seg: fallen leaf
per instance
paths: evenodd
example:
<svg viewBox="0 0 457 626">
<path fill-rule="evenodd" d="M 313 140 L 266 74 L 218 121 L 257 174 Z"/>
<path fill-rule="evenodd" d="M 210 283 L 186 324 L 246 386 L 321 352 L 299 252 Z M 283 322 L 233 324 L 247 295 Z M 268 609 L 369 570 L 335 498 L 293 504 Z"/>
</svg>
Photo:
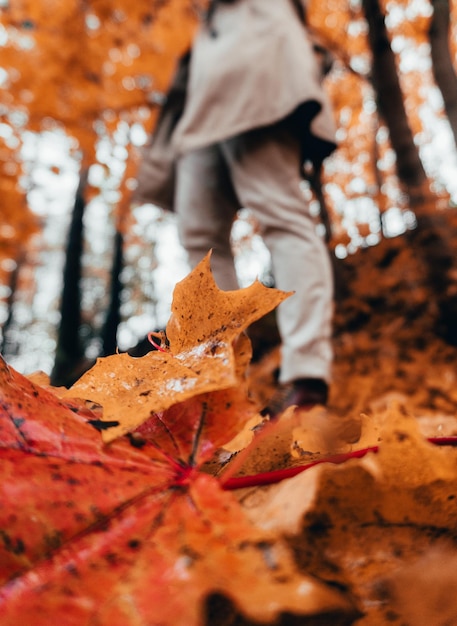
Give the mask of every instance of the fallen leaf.
<svg viewBox="0 0 457 626">
<path fill-rule="evenodd" d="M 134 448 L 125 440 L 114 443 L 108 448 L 103 445 L 98 432 L 49 392 L 30 382 L 0 359 L 0 456 L 1 460 L 0 553 L 0 581 L 4 581 L 26 569 L 101 519 L 105 519 L 124 502 L 151 488 L 151 483 L 157 488 L 169 483 L 172 470 L 154 450 L 149 450 L 147 454 Z"/>
<path fill-rule="evenodd" d="M 56 556 L 8 585 L 0 593 L 5 605 L 0 605 L 1 624 L 7 626 L 19 623 L 48 624 L 51 616 L 66 625 L 101 624 L 117 625 L 158 623 L 176 626 L 192 626 L 204 623 L 204 601 L 213 594 L 220 593 L 232 600 L 243 614 L 254 620 L 269 623 L 285 611 L 304 616 L 332 612 L 348 614 L 348 605 L 341 596 L 318 582 L 296 573 L 285 551 L 265 534 L 254 530 L 245 520 L 236 503 L 219 489 L 213 478 L 202 475 L 188 489 L 142 498 L 109 522 L 109 530 L 97 529 L 60 550 Z"/>
<path fill-rule="evenodd" d="M 2 436 L 0 447 L 1 471 L 0 543 L 3 584 L 0 588 L 0 623 L 4 626 L 15 626 L 20 623 L 44 626 L 54 621 L 64 626 L 105 625 L 116 626 L 156 624 L 178 626 L 199 626 L 205 623 L 206 608 L 212 597 L 221 596 L 234 606 L 234 611 L 256 622 L 270 623 L 289 613 L 303 617 L 328 616 L 337 624 L 350 624 L 358 613 L 340 593 L 296 571 L 287 548 L 272 535 L 249 524 L 233 495 L 223 491 L 215 478 L 198 472 L 200 449 L 195 449 L 195 440 L 182 438 L 180 454 L 187 457 L 187 465 L 172 456 L 148 433 L 141 442 L 124 438 L 105 446 L 95 428 L 46 390 L 41 389 L 2 362 L 0 381 L 1 404 L 0 425 Z"/>
<path fill-rule="evenodd" d="M 180 354 L 206 343 L 226 344 L 231 346 L 234 340 L 255 321 L 259 319 L 272 310 L 293 293 L 266 287 L 257 280 L 249 287 L 232 291 L 223 291 L 218 288 L 210 269 L 210 254 L 208 254 L 185 279 L 176 285 L 173 295 L 172 312 L 166 332 L 172 354 Z"/>
<path fill-rule="evenodd" d="M 266 287 L 257 281 L 249 287 L 231 292 L 224 292 L 217 287 L 210 269 L 209 253 L 196 268 L 175 287 L 170 321 L 167 326 L 170 353 L 153 351 L 138 359 L 125 354 L 102 358 L 63 395 L 67 398 L 79 397 L 99 403 L 103 408 L 103 421 L 109 422 L 112 426 L 102 431 L 103 439 L 107 442 L 135 429 L 150 417 L 151 413 L 160 413 L 173 406 L 197 395 L 244 385 L 243 379 L 251 354 L 249 340 L 241 334 L 254 321 L 274 308 L 290 294 Z"/>
<path fill-rule="evenodd" d="M 450 544 L 439 549 L 431 549 L 408 565 L 400 568 L 383 582 L 384 593 L 389 599 L 392 609 L 392 614 L 396 614 L 403 623 L 418 626 L 449 626 L 457 623 L 457 601 L 455 593 L 455 583 L 457 575 L 457 554 L 454 545 Z"/>
<path fill-rule="evenodd" d="M 250 488 L 239 492 L 238 496 L 248 517 L 266 530 L 286 537 L 292 546 L 299 566 L 302 570 L 336 585 L 351 588 L 367 617 L 360 621 L 361 626 L 388 623 L 402 624 L 411 622 L 393 620 L 399 606 L 382 592 L 383 581 L 388 580 L 401 567 L 416 560 L 431 548 L 449 550 L 450 541 L 454 546 L 457 533 L 457 514 L 455 506 L 457 479 L 457 450 L 453 447 L 436 446 L 426 440 L 421 433 L 416 419 L 400 407 L 392 406 L 381 420 L 382 426 L 379 432 L 379 450 L 336 466 L 330 463 L 320 464 L 287 480 L 264 488 Z"/>
<path fill-rule="evenodd" d="M 242 296 L 214 293 L 214 281 L 208 280 L 209 257 L 191 277 L 191 291 L 202 281 L 208 289 L 206 311 L 211 310 L 209 301 L 214 295 L 216 311 L 206 326 L 199 317 L 203 308 L 196 303 L 198 329 L 189 326 L 192 316 L 186 308 L 178 330 L 176 305 L 170 341 L 171 353 L 152 353 L 139 360 L 122 354 L 99 362 L 69 393 L 60 398 L 22 376 L 2 362 L 0 369 L 0 474 L 0 564 L 0 623 L 4 626 L 16 626 L 17 622 L 46 626 L 53 620 L 64 626 L 147 626 L 200 626 L 206 623 L 215 599 L 221 598 L 232 607 L 232 613 L 257 623 L 277 623 L 291 614 L 312 622 L 315 616 L 348 626 L 359 613 L 343 594 L 297 571 L 287 544 L 249 522 L 233 494 L 223 490 L 218 480 L 202 471 L 203 464 L 257 412 L 248 396 L 244 372 L 250 353 L 248 340 L 239 334 L 261 311 L 286 296 L 264 288 L 245 289 Z M 185 282 L 177 290 L 177 301 L 183 301 Z M 109 433 L 110 445 L 104 444 L 99 433 Z"/>
</svg>

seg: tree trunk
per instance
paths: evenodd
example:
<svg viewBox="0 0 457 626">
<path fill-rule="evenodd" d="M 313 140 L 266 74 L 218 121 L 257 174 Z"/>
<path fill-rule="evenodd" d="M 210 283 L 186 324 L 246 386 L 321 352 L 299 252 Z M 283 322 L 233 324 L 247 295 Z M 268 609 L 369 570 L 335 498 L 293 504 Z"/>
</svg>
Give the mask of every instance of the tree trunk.
<svg viewBox="0 0 457 626">
<path fill-rule="evenodd" d="M 411 197 L 415 197 L 418 189 L 423 187 L 427 179 L 408 121 L 397 71 L 394 54 L 391 48 L 385 24 L 385 20 L 380 8 L 378 0 L 362 0 L 363 8 L 369 28 L 369 41 L 373 56 L 372 65 L 372 82 L 377 95 L 378 108 L 387 125 L 390 135 L 390 140 L 397 157 L 396 165 L 398 177 Z"/>
<path fill-rule="evenodd" d="M 58 332 L 56 353 L 54 365 L 51 375 L 51 384 L 55 386 L 71 386 L 86 368 L 84 364 L 84 348 L 80 337 L 81 315 L 81 266 L 83 247 L 83 219 L 85 207 L 85 201 L 84 194 L 87 181 L 87 170 L 82 170 L 76 194 L 66 249 L 66 260 L 63 275 L 63 288 L 60 308 L 61 318 Z"/>
<path fill-rule="evenodd" d="M 4 357 L 17 352 L 17 345 L 14 347 L 15 342 L 11 342 L 10 337 L 10 330 L 13 324 L 13 310 L 19 275 L 23 257 L 21 253 L 17 259 L 15 267 L 10 274 L 9 279 L 9 287 L 10 291 L 6 302 L 7 308 L 7 314 L 1 330 L 0 341 L 0 352 Z"/>
<path fill-rule="evenodd" d="M 455 240 L 456 235 L 455 230 L 446 213 L 442 211 L 435 211 L 428 214 L 424 213 L 417 216 L 417 227 L 407 233 L 407 239 L 422 263 L 430 291 L 434 296 L 437 309 L 437 317 L 435 325 L 435 332 L 451 345 L 457 346 L 457 259 L 450 242 Z"/>
<path fill-rule="evenodd" d="M 117 331 L 121 320 L 120 313 L 122 286 L 120 277 L 123 266 L 123 247 L 124 239 L 121 232 L 117 231 L 115 237 L 113 263 L 111 273 L 111 284 L 110 301 L 108 310 L 102 332 L 102 351 L 104 356 L 115 354 L 117 349 Z"/>
<path fill-rule="evenodd" d="M 442 94 L 444 102 L 444 106 L 451 128 L 456 146 L 457 148 L 457 78 L 452 59 L 449 43 L 450 17 L 450 11 L 449 0 L 432 0 L 433 9 L 434 9 L 429 31 L 429 36 L 431 48 L 432 67 L 436 83 Z"/>
<path fill-rule="evenodd" d="M 410 203 L 416 214 L 417 226 L 414 230 L 407 232 L 406 237 L 409 243 L 423 263 L 429 287 L 434 296 L 438 311 L 436 331 L 450 343 L 457 345 L 457 301 L 456 282 L 453 277 L 456 269 L 455 255 L 449 240 L 449 226 L 446 214 L 436 212 L 436 204 L 429 189 L 427 177 L 409 125 L 395 62 L 394 54 L 391 48 L 385 24 L 385 20 L 380 8 L 378 0 L 362 0 L 363 7 L 369 28 L 369 40 L 373 55 L 372 76 L 373 85 L 377 93 L 379 114 L 384 118 L 389 130 L 391 142 L 397 157 L 397 174 L 405 190 L 409 194 Z"/>
</svg>

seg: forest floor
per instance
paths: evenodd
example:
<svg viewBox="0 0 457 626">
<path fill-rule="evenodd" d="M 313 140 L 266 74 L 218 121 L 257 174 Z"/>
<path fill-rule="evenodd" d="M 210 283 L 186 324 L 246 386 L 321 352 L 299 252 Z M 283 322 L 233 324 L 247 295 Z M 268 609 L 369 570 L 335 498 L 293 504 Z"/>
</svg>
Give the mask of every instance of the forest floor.
<svg viewBox="0 0 457 626">
<path fill-rule="evenodd" d="M 275 626 L 452 626 L 457 624 L 457 601 L 455 591 L 457 564 L 457 344 L 453 317 L 446 317 L 451 326 L 445 329 L 442 322 L 442 304 L 453 299 L 453 292 L 440 293 L 440 274 L 451 276 L 452 267 L 437 264 L 431 269 L 406 237 L 397 237 L 363 250 L 335 266 L 337 291 L 334 330 L 335 369 L 328 405 L 301 412 L 288 410 L 273 424 L 258 415 L 204 467 L 203 472 L 222 475 L 221 483 L 227 490 L 227 473 L 237 477 L 257 475 L 248 487 L 232 489 L 252 526 L 261 531 L 262 568 L 271 571 L 281 594 L 288 581 L 269 548 L 286 544 L 293 559 L 291 569 L 318 582 L 345 604 L 334 620 L 329 618 L 329 605 L 300 615 L 280 614 Z M 248 370 L 249 392 L 259 407 L 265 406 L 276 389 L 280 347 L 271 314 L 249 330 L 256 355 Z M 229 592 L 221 606 L 208 597 L 207 626 L 252 626 L 261 624 L 236 613 Z M 229 565 L 238 548 L 244 557 L 246 541 L 227 546 L 227 560 L 211 562 L 215 569 L 204 569 L 206 586 L 208 570 L 232 577 Z M 23 423 L 23 402 L 15 404 L 16 425 Z M 253 573 L 250 559 L 246 581 L 262 586 Z M 287 480 L 272 481 L 275 470 L 286 470 Z M 172 483 L 168 493 L 180 494 L 183 483 Z M 261 608 L 265 596 L 252 594 L 252 603 Z M 319 596 L 305 583 L 311 606 Z M 100 464 L 86 464 L 88 473 L 99 471 Z M 218 420 L 224 430 L 220 441 L 226 441 L 226 422 Z M 23 613 L 24 607 L 16 603 L 10 611 Z M 40 374 L 34 383 L 46 386 Z M 169 533 L 175 533 L 171 512 Z M 135 383 L 143 382 L 137 369 Z M 219 522 L 213 524 L 218 539 Z M 205 525 L 205 555 L 208 533 Z M 24 485 L 33 489 L 28 477 Z M 132 567 L 139 561 L 136 551 Z M 46 453 L 37 460 L 46 462 Z M 225 399 L 224 408 L 233 406 Z M 191 411 L 188 424 L 193 425 Z"/>
<path fill-rule="evenodd" d="M 281 503 L 290 519 L 282 529 L 293 549 L 301 569 L 348 592 L 363 614 L 356 626 L 400 625 L 437 626 L 457 624 L 457 602 L 454 589 L 457 572 L 457 448 L 432 445 L 425 438 L 457 436 L 457 348 L 440 338 L 437 304 L 425 277 L 423 262 L 401 236 L 362 251 L 345 262 L 338 288 L 343 295 L 336 302 L 334 347 L 335 351 L 334 377 L 328 406 L 297 416 L 275 436 L 275 442 L 252 457 L 241 473 L 268 471 L 322 457 L 379 445 L 379 453 L 338 466 L 323 464 L 286 482 L 301 481 L 303 503 L 298 508 L 287 500 L 287 493 L 298 494 L 279 485 L 264 488 L 268 495 L 259 495 L 259 489 L 243 491 L 239 497 L 251 517 L 271 525 L 272 502 Z M 276 346 L 251 366 L 251 393 L 264 405 L 275 388 L 279 354 Z"/>
</svg>

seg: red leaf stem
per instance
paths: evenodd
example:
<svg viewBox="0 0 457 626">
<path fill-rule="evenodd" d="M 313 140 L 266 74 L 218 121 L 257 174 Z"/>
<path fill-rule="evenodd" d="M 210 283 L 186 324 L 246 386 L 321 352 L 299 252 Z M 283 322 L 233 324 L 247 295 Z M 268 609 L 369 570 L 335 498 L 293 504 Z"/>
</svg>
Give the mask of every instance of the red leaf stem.
<svg viewBox="0 0 457 626">
<path fill-rule="evenodd" d="M 163 346 L 162 343 L 157 343 L 153 337 L 159 338 L 161 337 L 161 333 L 151 331 L 151 332 L 148 333 L 147 338 L 148 340 L 154 347 L 157 350 L 161 352 L 169 352 L 166 347 Z"/>
<path fill-rule="evenodd" d="M 224 482 L 223 477 L 220 484 L 224 490 L 231 490 L 275 484 L 285 479 L 290 478 L 317 465 L 325 463 L 341 464 L 348 460 L 356 458 L 361 458 L 370 452 L 377 453 L 379 448 L 378 446 L 374 446 L 322 458 L 303 465 L 251 475 L 229 478 Z M 426 439 L 431 443 L 442 446 L 457 446 L 457 436 L 450 436 L 448 437 L 434 437 Z"/>
</svg>

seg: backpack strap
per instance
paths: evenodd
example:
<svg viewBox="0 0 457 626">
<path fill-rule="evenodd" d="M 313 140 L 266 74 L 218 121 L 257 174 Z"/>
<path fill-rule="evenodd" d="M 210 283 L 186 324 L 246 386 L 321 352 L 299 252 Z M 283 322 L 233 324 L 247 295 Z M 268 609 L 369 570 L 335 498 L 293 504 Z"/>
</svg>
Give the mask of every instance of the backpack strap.
<svg viewBox="0 0 457 626">
<path fill-rule="evenodd" d="M 291 0 L 301 22 L 306 25 L 306 13 L 304 4 L 305 3 L 300 0 Z"/>
</svg>

